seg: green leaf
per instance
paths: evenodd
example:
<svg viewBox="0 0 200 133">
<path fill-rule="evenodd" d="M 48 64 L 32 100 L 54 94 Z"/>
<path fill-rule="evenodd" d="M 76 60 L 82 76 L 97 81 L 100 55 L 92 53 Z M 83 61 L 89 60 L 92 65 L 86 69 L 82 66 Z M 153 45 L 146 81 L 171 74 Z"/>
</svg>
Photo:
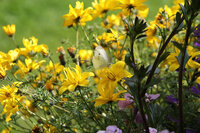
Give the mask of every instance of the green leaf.
<svg viewBox="0 0 200 133">
<path fill-rule="evenodd" d="M 159 62 L 158 60 L 158 64 L 159 64 L 169 56 L 170 52 L 164 52 L 160 57 Z"/>
<path fill-rule="evenodd" d="M 186 51 L 183 65 L 183 68 L 185 68 L 185 66 L 190 58 L 192 56 L 189 56 L 187 49 Z M 179 63 L 180 66 L 181 64 L 182 52 L 179 52 L 181 53 L 177 56 L 179 57 L 176 57 Z"/>
<path fill-rule="evenodd" d="M 179 49 L 181 52 L 183 49 L 183 45 L 175 41 L 172 41 L 173 45 Z"/>
<path fill-rule="evenodd" d="M 148 74 L 151 70 L 153 66 L 154 65 L 149 65 L 148 70 L 147 68 L 147 72 Z M 160 69 L 156 68 L 155 72 L 153 73 L 155 74 L 159 74 L 160 73 Z"/>
<path fill-rule="evenodd" d="M 186 22 L 187 23 L 188 23 L 188 19 L 187 12 L 186 8 L 181 4 L 179 4 L 183 13 L 183 16 Z"/>
<path fill-rule="evenodd" d="M 179 24 L 181 20 L 181 14 L 182 13 L 178 12 L 176 14 L 176 20 L 177 24 Z"/>
<path fill-rule="evenodd" d="M 132 67 L 132 63 L 131 56 L 128 52 L 128 54 L 126 54 L 125 58 L 125 62 L 128 66 Z"/>
</svg>

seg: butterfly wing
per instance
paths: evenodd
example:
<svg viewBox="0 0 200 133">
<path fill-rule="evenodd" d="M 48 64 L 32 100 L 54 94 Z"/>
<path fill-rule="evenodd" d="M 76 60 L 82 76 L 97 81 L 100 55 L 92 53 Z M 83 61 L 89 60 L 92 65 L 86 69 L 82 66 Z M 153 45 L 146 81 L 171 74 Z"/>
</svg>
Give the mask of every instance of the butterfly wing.
<svg viewBox="0 0 200 133">
<path fill-rule="evenodd" d="M 96 70 L 99 69 L 104 68 L 102 67 L 107 67 L 108 66 L 110 62 L 107 54 L 105 50 L 101 46 L 97 46 L 95 49 L 93 59 L 92 58 L 93 65 Z"/>
</svg>

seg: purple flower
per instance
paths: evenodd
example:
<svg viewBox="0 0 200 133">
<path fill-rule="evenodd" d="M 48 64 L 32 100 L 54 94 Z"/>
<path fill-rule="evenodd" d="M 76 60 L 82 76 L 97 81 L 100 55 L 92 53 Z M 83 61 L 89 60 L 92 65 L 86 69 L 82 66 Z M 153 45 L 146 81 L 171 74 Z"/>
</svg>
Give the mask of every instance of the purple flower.
<svg viewBox="0 0 200 133">
<path fill-rule="evenodd" d="M 176 133 L 173 131 L 171 132 L 166 129 L 159 132 L 160 133 Z"/>
<path fill-rule="evenodd" d="M 107 126 L 105 131 L 101 130 L 96 133 L 122 133 L 122 129 L 121 131 L 116 125 L 109 125 L 111 126 Z"/>
<path fill-rule="evenodd" d="M 133 99 L 133 95 L 132 97 L 129 93 L 125 93 L 124 98 L 127 100 L 123 101 L 119 101 L 118 104 L 120 110 L 122 110 L 126 108 L 128 106 L 134 103 Z"/>
<path fill-rule="evenodd" d="M 200 46 L 200 42 L 195 42 L 194 45 L 199 47 Z"/>
<path fill-rule="evenodd" d="M 156 99 L 161 95 L 159 94 L 146 94 L 148 93 L 145 94 L 146 98 L 146 102 L 149 102 Z"/>
<path fill-rule="evenodd" d="M 157 129 L 149 127 L 149 133 L 157 133 Z"/>
<path fill-rule="evenodd" d="M 173 103 L 178 104 L 178 99 L 177 99 L 171 95 L 167 95 L 169 96 L 166 96 L 167 100 L 169 103 Z"/>
<path fill-rule="evenodd" d="M 189 129 L 186 129 L 186 133 L 195 133 L 195 132 Z"/>
<path fill-rule="evenodd" d="M 200 26 L 198 26 L 198 28 L 194 31 L 194 35 L 197 37 L 200 36 Z"/>
<path fill-rule="evenodd" d="M 191 92 L 194 94 L 200 95 L 200 85 L 198 84 L 197 83 L 197 87 L 193 86 L 191 88 Z"/>
<path fill-rule="evenodd" d="M 198 27 L 194 32 L 194 36 L 197 37 L 197 41 L 193 44 L 199 47 L 200 45 L 200 26 L 198 26 Z"/>
</svg>

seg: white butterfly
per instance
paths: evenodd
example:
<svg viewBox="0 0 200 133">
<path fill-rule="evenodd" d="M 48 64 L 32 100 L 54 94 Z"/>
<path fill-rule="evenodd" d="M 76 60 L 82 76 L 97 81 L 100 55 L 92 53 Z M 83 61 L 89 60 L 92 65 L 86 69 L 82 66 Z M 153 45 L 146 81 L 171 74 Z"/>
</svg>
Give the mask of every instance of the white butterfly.
<svg viewBox="0 0 200 133">
<path fill-rule="evenodd" d="M 101 68 L 108 67 L 110 63 L 110 62 L 109 58 L 106 52 L 103 47 L 99 46 L 98 45 L 95 49 L 94 54 L 92 61 L 93 65 L 96 70 L 99 69 L 103 69 Z"/>
</svg>

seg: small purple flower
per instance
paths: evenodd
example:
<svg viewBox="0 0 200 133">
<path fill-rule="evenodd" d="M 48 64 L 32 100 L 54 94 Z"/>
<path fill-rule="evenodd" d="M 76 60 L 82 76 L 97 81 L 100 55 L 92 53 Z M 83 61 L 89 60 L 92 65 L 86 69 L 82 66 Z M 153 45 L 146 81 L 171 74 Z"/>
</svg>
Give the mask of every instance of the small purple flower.
<svg viewBox="0 0 200 133">
<path fill-rule="evenodd" d="M 198 27 L 194 32 L 194 36 L 197 37 L 197 41 L 193 44 L 199 47 L 200 45 L 200 26 L 198 26 Z"/>
<path fill-rule="evenodd" d="M 149 127 L 149 133 L 157 133 L 157 129 Z"/>
<path fill-rule="evenodd" d="M 169 103 L 173 103 L 178 104 L 178 99 L 177 99 L 171 95 L 167 95 L 169 96 L 166 96 L 167 100 Z"/>
<path fill-rule="evenodd" d="M 127 100 L 123 101 L 119 101 L 118 104 L 119 109 L 122 110 L 126 108 L 128 106 L 134 103 L 133 99 L 133 95 L 132 97 L 129 93 L 125 93 L 124 98 Z"/>
<path fill-rule="evenodd" d="M 186 129 L 186 133 L 195 133 L 195 132 L 189 129 Z"/>
<path fill-rule="evenodd" d="M 198 28 L 194 31 L 194 35 L 197 37 L 200 36 L 200 26 L 198 26 Z"/>
<path fill-rule="evenodd" d="M 122 133 L 122 129 L 121 131 L 116 125 L 109 125 L 111 126 L 107 126 L 105 131 L 101 130 L 96 133 Z"/>
<path fill-rule="evenodd" d="M 153 100 L 157 99 L 160 95 L 161 94 L 146 94 L 148 93 L 145 94 L 146 98 L 146 102 L 148 102 L 148 103 Z"/>
<path fill-rule="evenodd" d="M 200 85 L 198 84 L 197 83 L 197 87 L 193 86 L 191 88 L 191 92 L 194 94 L 200 95 Z"/>
<path fill-rule="evenodd" d="M 170 131 L 166 129 L 159 132 L 160 133 L 176 133 L 174 131 L 170 132 Z"/>
</svg>

